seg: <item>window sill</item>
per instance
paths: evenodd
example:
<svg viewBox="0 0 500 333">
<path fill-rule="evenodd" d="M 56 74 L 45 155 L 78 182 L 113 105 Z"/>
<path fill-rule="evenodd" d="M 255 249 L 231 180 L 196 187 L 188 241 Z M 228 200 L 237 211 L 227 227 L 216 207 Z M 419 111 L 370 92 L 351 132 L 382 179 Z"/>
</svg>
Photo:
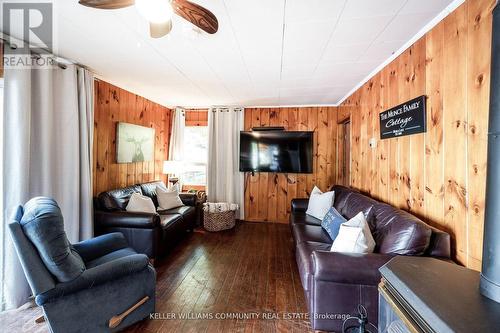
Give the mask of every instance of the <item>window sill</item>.
<svg viewBox="0 0 500 333">
<path fill-rule="evenodd" d="M 183 192 L 192 189 L 199 191 L 205 191 L 206 189 L 206 185 L 197 185 L 183 184 L 182 186 L 182 190 Z"/>
</svg>

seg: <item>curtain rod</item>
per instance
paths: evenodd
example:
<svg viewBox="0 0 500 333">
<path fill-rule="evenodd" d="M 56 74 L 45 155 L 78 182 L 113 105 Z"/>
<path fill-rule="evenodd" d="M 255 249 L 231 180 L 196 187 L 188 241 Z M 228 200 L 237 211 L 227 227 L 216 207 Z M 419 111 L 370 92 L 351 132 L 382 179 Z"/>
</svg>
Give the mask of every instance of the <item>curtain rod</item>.
<svg viewBox="0 0 500 333">
<path fill-rule="evenodd" d="M 44 51 L 54 60 L 58 67 L 62 69 L 66 69 L 68 64 L 72 64 L 86 69 L 90 71 L 94 74 L 96 74 L 91 70 L 86 66 L 85 66 L 67 58 L 62 57 L 57 55 L 53 53 L 49 50 L 44 48 L 38 48 Z M 26 42 L 17 38 L 8 35 L 4 33 L 1 33 L 0 39 L 3 43 L 3 44 L 8 46 L 12 49 L 16 49 L 17 45 L 10 42 L 8 39 L 14 39 L 19 42 L 26 43 Z M 41 54 L 33 51 L 30 52 L 35 56 L 41 57 Z M 66 64 L 58 60 L 58 59 L 68 63 Z M 31 44 L 28 45 L 32 46 Z M 4 54 L 5 57 L 5 51 Z"/>
<path fill-rule="evenodd" d="M 48 52 L 49 56 L 49 57 L 53 59 L 54 60 L 58 67 L 64 70 L 67 68 L 67 65 L 57 61 L 57 58 L 62 59 L 64 59 L 59 57 L 58 57 L 51 53 L 47 50 L 45 49 L 41 49 Z M 1 37 L 0 39 L 2 40 L 3 44 L 11 48 L 12 49 L 17 49 L 17 45 L 12 43 L 5 38 L 6 37 Z M 30 52 L 32 57 L 34 57 L 37 59 L 41 58 L 41 54 L 31 50 Z M 70 62 L 69 60 L 65 59 L 63 60 Z M 4 57 L 5 57 L 5 52 L 3 53 Z"/>
</svg>

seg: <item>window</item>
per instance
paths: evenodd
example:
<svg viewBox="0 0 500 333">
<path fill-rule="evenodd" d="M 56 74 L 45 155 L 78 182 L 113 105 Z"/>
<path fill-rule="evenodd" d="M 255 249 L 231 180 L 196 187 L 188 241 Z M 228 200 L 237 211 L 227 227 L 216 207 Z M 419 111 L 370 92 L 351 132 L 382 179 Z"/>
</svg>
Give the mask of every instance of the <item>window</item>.
<svg viewBox="0 0 500 333">
<path fill-rule="evenodd" d="M 182 174 L 182 181 L 184 185 L 206 185 L 207 160 L 208 154 L 208 126 L 185 126 L 184 139 L 185 152 L 184 156 L 185 162 L 185 169 Z"/>
</svg>

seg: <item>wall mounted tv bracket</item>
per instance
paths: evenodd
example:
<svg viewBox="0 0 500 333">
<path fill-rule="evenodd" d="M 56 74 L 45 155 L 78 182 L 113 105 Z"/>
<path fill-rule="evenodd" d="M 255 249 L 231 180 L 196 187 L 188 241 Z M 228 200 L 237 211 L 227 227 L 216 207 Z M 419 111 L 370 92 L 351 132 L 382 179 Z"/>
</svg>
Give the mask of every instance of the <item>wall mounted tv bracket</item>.
<svg viewBox="0 0 500 333">
<path fill-rule="evenodd" d="M 285 129 L 285 127 L 254 127 L 253 126 L 252 131 L 284 131 Z"/>
</svg>

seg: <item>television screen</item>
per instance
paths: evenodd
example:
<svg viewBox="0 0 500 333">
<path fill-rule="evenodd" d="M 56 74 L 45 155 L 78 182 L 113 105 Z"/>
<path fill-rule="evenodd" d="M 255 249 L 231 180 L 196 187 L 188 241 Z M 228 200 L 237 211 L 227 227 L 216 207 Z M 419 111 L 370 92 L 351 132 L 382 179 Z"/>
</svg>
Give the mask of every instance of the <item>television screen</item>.
<svg viewBox="0 0 500 333">
<path fill-rule="evenodd" d="M 313 132 L 283 131 L 261 131 L 243 132 L 240 132 L 240 172 L 266 172 L 289 173 L 312 173 L 313 165 L 312 154 L 313 156 Z"/>
</svg>

